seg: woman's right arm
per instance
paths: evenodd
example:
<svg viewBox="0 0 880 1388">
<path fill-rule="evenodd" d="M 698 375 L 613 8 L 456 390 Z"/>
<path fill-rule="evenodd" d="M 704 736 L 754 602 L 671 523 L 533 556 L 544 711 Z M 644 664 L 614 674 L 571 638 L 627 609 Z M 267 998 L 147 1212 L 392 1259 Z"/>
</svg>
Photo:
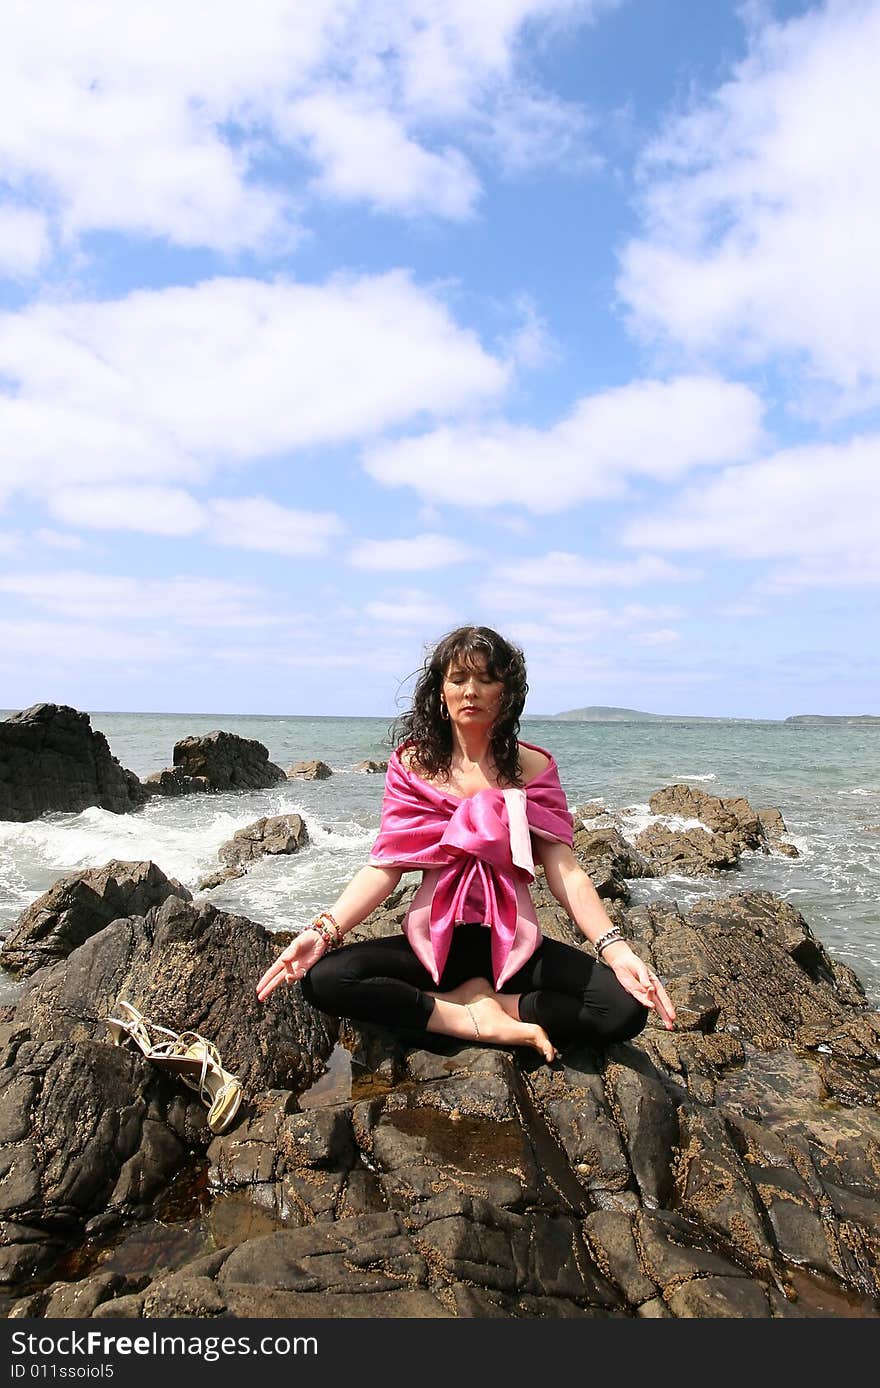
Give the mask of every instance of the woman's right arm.
<svg viewBox="0 0 880 1388">
<path fill-rule="evenodd" d="M 404 870 L 396 867 L 384 867 L 368 864 L 359 870 L 340 894 L 330 909 L 341 937 L 363 921 L 397 887 Z M 327 944 L 318 932 L 309 928 L 301 932 L 279 955 L 257 984 L 257 996 L 262 1002 L 279 984 L 298 981 L 326 952 Z"/>
</svg>

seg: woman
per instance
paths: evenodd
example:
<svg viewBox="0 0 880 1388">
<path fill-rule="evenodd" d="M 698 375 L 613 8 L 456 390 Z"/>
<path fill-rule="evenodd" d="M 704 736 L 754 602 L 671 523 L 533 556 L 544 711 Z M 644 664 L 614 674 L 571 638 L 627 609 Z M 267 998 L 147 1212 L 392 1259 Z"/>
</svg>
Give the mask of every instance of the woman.
<svg viewBox="0 0 880 1388">
<path fill-rule="evenodd" d="M 613 926 L 593 886 L 572 853 L 572 822 L 551 754 L 516 737 L 528 687 L 522 653 L 490 628 L 467 626 L 445 635 L 426 662 L 388 769 L 380 830 L 370 858 L 332 905 L 286 947 L 259 981 L 256 995 L 264 1001 L 279 984 L 300 981 L 306 999 L 328 1013 L 422 1033 L 440 1033 L 464 1040 L 534 1047 L 550 1062 L 558 1045 L 578 1039 L 600 1045 L 627 1039 L 641 1032 L 652 1008 L 669 1029 L 676 1015 L 664 987 Z M 421 868 L 424 876 L 403 924 L 403 934 L 338 948 L 345 934 L 366 918 L 397 886 L 404 871 Z M 595 949 L 595 954 L 542 937 L 528 889 L 540 862 L 550 890 Z"/>
</svg>

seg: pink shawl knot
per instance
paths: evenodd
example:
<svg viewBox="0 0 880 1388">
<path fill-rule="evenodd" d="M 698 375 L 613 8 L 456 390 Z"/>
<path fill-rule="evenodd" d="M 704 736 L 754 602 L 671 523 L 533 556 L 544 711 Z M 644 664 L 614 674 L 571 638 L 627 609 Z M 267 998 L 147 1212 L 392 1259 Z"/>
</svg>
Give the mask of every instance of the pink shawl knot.
<svg viewBox="0 0 880 1388">
<path fill-rule="evenodd" d="M 434 870 L 436 879 L 431 898 L 427 936 L 408 935 L 412 947 L 438 984 L 447 960 L 456 923 L 463 920 L 468 897 L 477 883 L 482 888 L 484 918 L 492 933 L 491 952 L 496 988 L 507 978 L 519 919 L 517 883 L 535 880 L 530 834 L 571 846 L 573 822 L 559 781 L 557 765 L 548 752 L 549 765 L 523 788 L 486 788 L 465 799 L 426 782 L 405 767 L 396 750 L 388 762 L 380 829 L 369 859 L 373 865 Z"/>
</svg>

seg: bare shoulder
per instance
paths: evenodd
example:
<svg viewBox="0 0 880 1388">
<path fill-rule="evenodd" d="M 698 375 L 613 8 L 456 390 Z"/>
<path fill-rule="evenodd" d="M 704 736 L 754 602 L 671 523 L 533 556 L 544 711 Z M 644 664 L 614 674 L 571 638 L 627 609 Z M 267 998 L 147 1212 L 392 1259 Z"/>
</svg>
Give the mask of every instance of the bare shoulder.
<svg viewBox="0 0 880 1388">
<path fill-rule="evenodd" d="M 522 779 L 526 784 L 542 773 L 550 765 L 551 759 L 547 754 L 535 748 L 528 747 L 520 742 L 518 751 L 519 761 L 522 772 Z"/>
</svg>

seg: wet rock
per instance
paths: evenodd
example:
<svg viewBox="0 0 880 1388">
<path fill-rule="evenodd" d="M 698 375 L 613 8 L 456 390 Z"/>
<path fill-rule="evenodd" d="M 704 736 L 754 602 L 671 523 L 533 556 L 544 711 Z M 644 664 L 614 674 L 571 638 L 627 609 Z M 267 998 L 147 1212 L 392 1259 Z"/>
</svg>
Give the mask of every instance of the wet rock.
<svg viewBox="0 0 880 1388">
<path fill-rule="evenodd" d="M 291 813 L 264 817 L 236 832 L 232 839 L 223 844 L 218 851 L 218 856 L 228 867 L 237 867 L 249 864 L 266 855 L 281 855 L 295 853 L 309 842 L 308 833 L 304 822 L 298 814 Z"/>
<path fill-rule="evenodd" d="M 0 722 L 0 820 L 30 821 L 48 812 L 79 812 L 94 805 L 120 815 L 140 808 L 148 797 L 136 775 L 126 769 L 112 756 L 105 735 L 92 729 L 89 715 L 62 704 L 39 703 Z"/>
<path fill-rule="evenodd" d="M 735 867 L 739 861 L 737 851 L 726 838 L 699 828 L 674 830 L 663 824 L 652 824 L 638 834 L 635 841 L 637 849 L 650 864 L 654 875 L 682 874 L 688 876 L 707 876 Z"/>
<path fill-rule="evenodd" d="M 196 889 L 200 892 L 211 890 L 230 881 L 246 875 L 246 869 L 242 866 L 219 869 L 200 878 Z"/>
<path fill-rule="evenodd" d="M 160 795 L 172 797 L 195 793 L 208 793 L 212 788 L 206 776 L 186 776 L 182 771 L 172 768 L 166 768 L 160 771 L 149 774 L 143 782 L 145 788 L 150 795 Z"/>
<path fill-rule="evenodd" d="M 11 972 L 27 977 L 43 966 L 62 958 L 112 921 L 123 916 L 142 915 L 173 895 L 185 901 L 192 900 L 189 891 L 174 879 L 169 879 L 155 863 L 112 860 L 101 868 L 83 870 L 61 878 L 21 915 L 0 949 L 0 963 Z"/>
<path fill-rule="evenodd" d="M 715 834 L 726 840 L 736 856 L 747 850 L 759 850 L 768 854 L 771 850 L 783 852 L 788 856 L 799 856 L 795 847 L 782 842 L 781 836 L 786 830 L 781 812 L 776 808 L 754 809 L 745 797 L 717 797 L 685 784 L 676 784 L 657 791 L 648 799 L 652 813 L 699 819 Z"/>
<path fill-rule="evenodd" d="M 388 761 L 367 759 L 356 764 L 353 768 L 354 772 L 369 774 L 375 774 L 387 772 L 388 766 Z"/>
<path fill-rule="evenodd" d="M 283 771 L 269 760 L 268 749 L 256 739 L 247 739 L 222 730 L 215 730 L 209 734 L 184 738 L 176 743 L 173 750 L 173 767 L 153 774 L 145 782 L 157 793 L 175 795 L 199 791 L 230 792 L 267 789 L 286 779 Z"/>
<path fill-rule="evenodd" d="M 205 1106 L 180 1080 L 132 1049 L 109 1045 L 106 1021 L 121 997 L 133 1002 L 151 1022 L 176 1031 L 196 1030 L 218 1046 L 224 1065 L 242 1079 L 246 1097 L 244 1116 L 251 1096 L 291 1081 L 301 1086 L 315 1079 L 333 1045 L 333 1024 L 305 1004 L 298 989 L 278 991 L 263 1005 L 255 998 L 255 982 L 278 953 L 275 937 L 251 922 L 171 897 L 145 916 L 118 919 L 73 950 L 67 958 L 41 969 L 26 985 L 16 1008 L 15 1040 L 1 1074 L 4 1120 L 0 1133 L 0 1214 L 5 1243 L 0 1258 L 0 1282 L 15 1284 L 50 1267 L 57 1256 L 88 1231 L 97 1232 L 128 1216 L 146 1217 L 189 1152 L 209 1145 Z"/>
<path fill-rule="evenodd" d="M 289 767 L 286 774 L 288 779 L 321 780 L 329 778 L 332 774 L 332 769 L 324 762 L 316 759 L 299 761 Z"/>
<path fill-rule="evenodd" d="M 294 987 L 259 1009 L 251 986 L 280 943 L 248 921 L 172 899 L 145 916 L 115 922 L 34 979 L 0 1033 L 10 1124 L 0 1135 L 13 1202 L 4 1234 L 23 1270 L 39 1272 L 85 1228 L 101 1234 L 104 1218 L 155 1208 L 150 1179 L 170 1164 L 167 1134 L 207 1158 L 214 1203 L 237 1202 L 216 1236 L 226 1245 L 209 1253 L 180 1241 L 174 1265 L 114 1267 L 124 1281 L 84 1279 L 79 1294 L 9 1279 L 18 1315 L 154 1316 L 553 1316 L 734 1317 L 845 1314 L 880 1314 L 880 1116 L 872 1099 L 880 1072 L 880 1023 L 847 971 L 839 972 L 793 907 L 766 892 L 698 903 L 686 916 L 668 904 L 618 909 L 628 935 L 690 1012 L 688 1028 L 669 1033 L 653 1023 L 635 1042 L 600 1050 L 571 1046 L 549 1067 L 534 1053 L 422 1035 L 414 1041 L 378 1027 L 317 1018 Z M 27 1148 L 29 1114 L 65 1047 L 127 1063 L 136 1119 L 124 1158 L 108 1158 L 39 1220 L 45 1156 Z M 165 1024 L 197 1026 L 247 1080 L 247 1101 L 229 1132 L 211 1139 L 179 1084 L 138 1056 L 109 1049 L 95 1038 L 104 1003 L 120 990 Z M 413 891 L 407 882 L 355 934 L 367 939 L 397 930 Z M 77 1094 L 79 1105 L 96 1114 L 123 1090 L 91 1080 L 93 1097 Z M 336 1069 L 316 1084 L 319 1057 Z M 248 1206 L 273 1228 L 240 1218 Z"/>
<path fill-rule="evenodd" d="M 628 843 L 617 827 L 611 825 L 601 828 L 581 828 L 574 830 L 573 849 L 579 863 L 589 875 L 598 894 L 605 900 L 617 900 L 628 903 L 630 896 L 625 879 L 654 876 L 654 871 L 647 859 Z"/>
</svg>

